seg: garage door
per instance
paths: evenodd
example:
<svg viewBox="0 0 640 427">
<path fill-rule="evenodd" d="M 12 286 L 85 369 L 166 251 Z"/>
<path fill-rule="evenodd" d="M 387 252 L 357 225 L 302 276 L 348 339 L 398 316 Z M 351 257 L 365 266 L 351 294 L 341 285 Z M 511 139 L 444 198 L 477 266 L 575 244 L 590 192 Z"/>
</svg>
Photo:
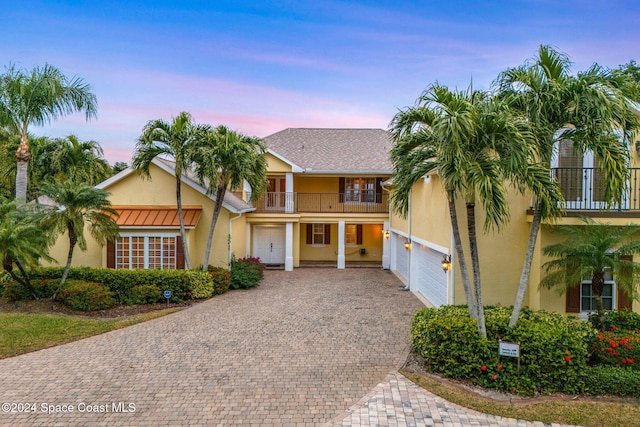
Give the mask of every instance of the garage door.
<svg viewBox="0 0 640 427">
<path fill-rule="evenodd" d="M 409 252 L 404 246 L 405 237 L 396 234 L 394 238 L 394 249 L 393 247 L 395 258 L 395 270 L 400 276 L 406 280 L 408 279 L 409 267 Z"/>
<path fill-rule="evenodd" d="M 448 274 L 442 271 L 441 262 L 445 254 L 420 244 L 414 243 L 412 246 L 412 257 L 411 264 L 412 268 L 411 275 L 411 290 L 416 291 L 423 295 L 428 301 L 436 307 L 448 304 L 447 281 Z"/>
</svg>

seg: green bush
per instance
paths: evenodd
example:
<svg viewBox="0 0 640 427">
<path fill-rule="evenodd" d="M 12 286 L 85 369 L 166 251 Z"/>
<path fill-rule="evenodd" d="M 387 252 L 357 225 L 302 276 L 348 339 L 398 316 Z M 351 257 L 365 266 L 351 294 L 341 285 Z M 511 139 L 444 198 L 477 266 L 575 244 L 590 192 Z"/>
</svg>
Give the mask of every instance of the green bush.
<svg viewBox="0 0 640 427">
<path fill-rule="evenodd" d="M 191 297 L 195 299 L 209 298 L 213 295 L 214 291 L 214 285 L 212 276 L 208 272 L 204 272 L 200 270 L 185 271 L 185 276 L 188 280 L 190 284 L 191 292 Z"/>
<path fill-rule="evenodd" d="M 15 281 L 9 281 L 4 284 L 4 290 L 2 296 L 8 301 L 27 301 L 33 299 L 33 295 L 29 292 L 27 288 L 20 283 Z"/>
<path fill-rule="evenodd" d="M 525 394 L 562 392 L 579 393 L 584 387 L 584 378 L 588 360 L 587 339 L 595 333 L 589 324 L 576 318 L 569 318 L 559 314 L 524 310 L 514 330 L 507 327 L 512 308 L 498 307 L 485 307 L 485 317 L 488 339 L 482 339 L 477 331 L 477 322 L 471 319 L 466 306 L 444 306 L 439 309 L 423 309 L 416 314 L 412 328 L 412 340 L 414 348 L 422 354 L 429 370 L 443 374 L 448 377 L 468 380 L 480 386 Z M 498 356 L 499 340 L 520 343 L 520 375 L 517 371 L 517 358 Z"/>
<path fill-rule="evenodd" d="M 640 398 L 640 372 L 628 369 L 615 368 L 610 366 L 606 367 L 599 366 L 589 368 L 586 373 L 585 378 L 585 393 L 592 395 L 610 395 Z"/>
<path fill-rule="evenodd" d="M 245 258 L 237 259 L 234 257 L 231 263 L 231 272 L 230 270 L 231 280 L 230 287 L 233 289 L 248 289 L 259 285 L 260 281 L 263 279 L 265 266 L 258 258 L 249 257 Z"/>
<path fill-rule="evenodd" d="M 0 296 L 2 296 L 4 291 L 5 285 L 13 280 L 8 272 L 0 270 Z"/>
<path fill-rule="evenodd" d="M 640 313 L 636 313 L 626 309 L 624 310 L 613 310 L 605 312 L 604 319 L 605 317 L 604 327 L 603 331 L 640 331 Z M 589 316 L 589 320 L 595 329 L 600 330 L 601 326 L 599 317 L 595 313 Z"/>
<path fill-rule="evenodd" d="M 12 280 L 4 283 L 4 289 L 2 296 L 9 301 L 26 301 L 34 299 L 34 295 L 32 295 L 26 287 L 18 282 Z M 31 284 L 33 288 L 36 298 L 52 298 L 57 293 L 60 286 L 60 279 L 37 279 L 35 280 L 31 280 Z"/>
<path fill-rule="evenodd" d="M 87 312 L 112 308 L 116 303 L 112 293 L 108 288 L 98 283 L 94 283 L 77 280 L 67 280 L 63 286 L 57 298 L 72 309 L 75 310 Z"/>
<path fill-rule="evenodd" d="M 224 293 L 228 291 L 231 281 L 231 277 L 230 272 L 226 269 L 219 267 L 208 266 L 208 270 L 210 274 L 211 274 L 214 286 L 214 295 L 219 295 Z"/>
<path fill-rule="evenodd" d="M 640 371 L 640 331 L 619 331 L 614 325 L 611 331 L 603 332 L 599 332 L 596 336 L 592 338 L 590 348 L 592 352 L 592 364 L 601 366 L 624 367 Z"/>
<path fill-rule="evenodd" d="M 154 304 L 160 302 L 163 296 L 162 291 L 155 285 L 138 285 L 131 288 L 126 299 L 125 303 L 130 306 L 135 305 L 139 305 Z"/>
</svg>

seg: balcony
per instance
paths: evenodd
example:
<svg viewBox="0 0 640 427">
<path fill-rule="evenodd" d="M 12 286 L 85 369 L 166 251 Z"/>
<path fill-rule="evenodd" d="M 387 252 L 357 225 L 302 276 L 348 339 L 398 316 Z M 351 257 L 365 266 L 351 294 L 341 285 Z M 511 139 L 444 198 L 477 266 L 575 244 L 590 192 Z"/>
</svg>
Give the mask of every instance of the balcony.
<svg viewBox="0 0 640 427">
<path fill-rule="evenodd" d="M 561 207 L 567 211 L 640 211 L 640 189 L 638 188 L 640 176 L 640 168 L 634 168 L 630 169 L 630 177 L 624 198 L 621 202 L 608 207 L 604 199 L 604 174 L 596 168 L 554 168 L 551 173 L 557 181 L 561 189 L 565 199 Z"/>
<path fill-rule="evenodd" d="M 318 193 L 272 192 L 266 193 L 257 201 L 253 203 L 256 213 L 362 213 L 366 214 L 373 213 L 389 213 L 388 195 L 384 193 L 376 193 L 365 191 L 347 193 Z"/>
</svg>

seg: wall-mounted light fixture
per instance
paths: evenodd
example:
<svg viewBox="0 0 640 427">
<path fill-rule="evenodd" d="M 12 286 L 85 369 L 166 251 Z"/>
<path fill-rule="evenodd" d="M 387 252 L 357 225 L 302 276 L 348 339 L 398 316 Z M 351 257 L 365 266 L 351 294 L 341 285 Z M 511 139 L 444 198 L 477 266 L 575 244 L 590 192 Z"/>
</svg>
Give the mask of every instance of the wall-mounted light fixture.
<svg viewBox="0 0 640 427">
<path fill-rule="evenodd" d="M 412 245 L 410 240 L 409 239 L 405 239 L 404 246 L 407 250 L 410 250 Z"/>
<path fill-rule="evenodd" d="M 640 140 L 639 140 L 635 142 L 635 148 L 638 155 L 639 157 L 640 155 Z"/>
<path fill-rule="evenodd" d="M 390 235 L 389 230 L 382 230 L 383 237 L 387 239 L 388 239 Z"/>
<path fill-rule="evenodd" d="M 451 256 L 446 254 L 445 254 L 441 263 L 441 266 L 444 272 L 446 273 L 450 270 L 451 266 Z"/>
</svg>

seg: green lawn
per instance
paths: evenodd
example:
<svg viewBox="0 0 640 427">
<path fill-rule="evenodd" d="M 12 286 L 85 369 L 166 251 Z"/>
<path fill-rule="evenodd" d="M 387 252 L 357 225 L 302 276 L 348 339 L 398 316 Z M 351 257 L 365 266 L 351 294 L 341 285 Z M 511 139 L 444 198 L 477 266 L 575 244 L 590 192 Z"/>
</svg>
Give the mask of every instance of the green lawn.
<svg viewBox="0 0 640 427">
<path fill-rule="evenodd" d="M 50 347 L 132 325 L 159 317 L 177 311 L 176 308 L 137 315 L 124 319 L 96 320 L 53 314 L 21 313 L 0 313 L 0 359 L 14 356 L 32 351 Z"/>
</svg>

